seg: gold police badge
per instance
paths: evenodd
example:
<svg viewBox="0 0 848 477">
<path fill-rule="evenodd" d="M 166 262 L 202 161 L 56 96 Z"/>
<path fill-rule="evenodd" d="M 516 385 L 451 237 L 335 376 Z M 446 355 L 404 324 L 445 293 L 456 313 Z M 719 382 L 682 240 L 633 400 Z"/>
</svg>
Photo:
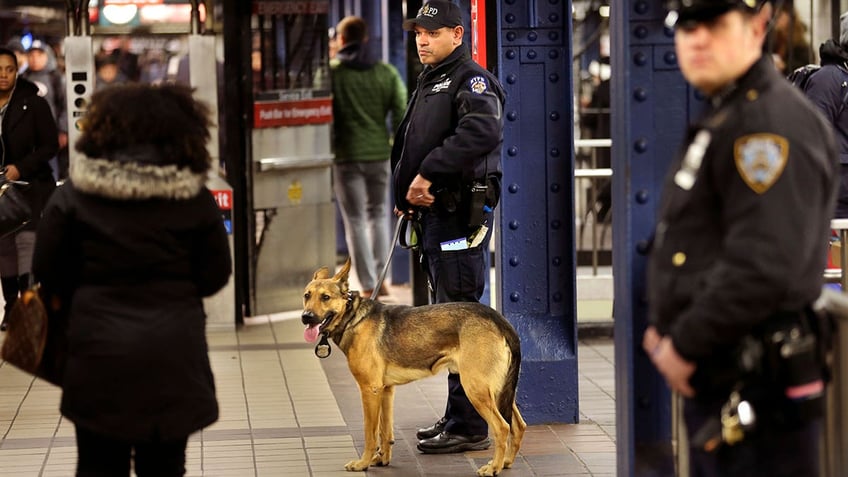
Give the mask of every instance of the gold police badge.
<svg viewBox="0 0 848 477">
<path fill-rule="evenodd" d="M 734 158 L 737 169 L 744 182 L 757 194 L 761 194 L 765 192 L 775 183 L 782 173 L 788 160 L 789 144 L 785 137 L 768 133 L 759 133 L 739 137 L 734 144 Z"/>
</svg>

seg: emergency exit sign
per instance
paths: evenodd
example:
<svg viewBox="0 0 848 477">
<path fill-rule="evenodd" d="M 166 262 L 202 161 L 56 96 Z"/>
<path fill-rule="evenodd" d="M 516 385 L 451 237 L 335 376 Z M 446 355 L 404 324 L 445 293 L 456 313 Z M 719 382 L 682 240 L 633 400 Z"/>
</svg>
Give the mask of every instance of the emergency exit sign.
<svg viewBox="0 0 848 477">
<path fill-rule="evenodd" d="M 254 128 L 264 128 L 310 124 L 323 124 L 332 122 L 332 97 L 305 99 L 290 101 L 254 102 Z"/>
</svg>

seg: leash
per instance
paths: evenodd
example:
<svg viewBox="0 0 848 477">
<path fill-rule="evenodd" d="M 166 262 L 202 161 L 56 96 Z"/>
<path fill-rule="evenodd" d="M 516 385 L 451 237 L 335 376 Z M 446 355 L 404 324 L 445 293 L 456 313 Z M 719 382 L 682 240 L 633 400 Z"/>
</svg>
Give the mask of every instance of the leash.
<svg viewBox="0 0 848 477">
<path fill-rule="evenodd" d="M 378 300 L 379 293 L 388 271 L 394 254 L 395 245 L 398 241 L 405 221 L 408 220 L 405 213 L 398 218 L 394 231 L 393 237 L 387 259 L 382 271 L 378 278 L 378 279 L 372 293 L 374 300 Z"/>
</svg>

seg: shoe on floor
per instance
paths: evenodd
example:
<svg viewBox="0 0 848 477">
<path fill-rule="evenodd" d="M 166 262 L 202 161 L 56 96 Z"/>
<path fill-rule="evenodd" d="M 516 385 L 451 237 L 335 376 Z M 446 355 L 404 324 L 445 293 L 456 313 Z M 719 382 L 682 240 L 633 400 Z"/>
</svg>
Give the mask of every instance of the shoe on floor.
<svg viewBox="0 0 848 477">
<path fill-rule="evenodd" d="M 429 439 L 437 436 L 443 432 L 447 422 L 447 418 L 443 417 L 434 424 L 428 427 L 418 429 L 416 436 L 418 440 Z"/>
<path fill-rule="evenodd" d="M 437 436 L 419 441 L 416 449 L 425 454 L 445 454 L 488 449 L 491 444 L 490 439 L 484 435 L 465 436 L 446 432 L 442 432 Z"/>
</svg>

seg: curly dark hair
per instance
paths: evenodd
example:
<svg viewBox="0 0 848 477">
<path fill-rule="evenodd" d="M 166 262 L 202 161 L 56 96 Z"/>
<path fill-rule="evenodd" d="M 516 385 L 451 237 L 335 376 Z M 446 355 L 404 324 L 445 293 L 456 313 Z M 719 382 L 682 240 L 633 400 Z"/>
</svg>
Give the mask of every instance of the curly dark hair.
<svg viewBox="0 0 848 477">
<path fill-rule="evenodd" d="M 210 167 L 210 155 L 205 145 L 210 138 L 209 128 L 211 124 L 208 106 L 192 97 L 192 88 L 177 84 L 156 85 L 132 84 L 111 86 L 94 94 L 83 119 L 82 135 L 75 144 L 77 150 L 92 158 L 110 158 L 113 153 L 141 145 L 151 145 L 158 149 L 161 164 L 176 164 L 179 168 L 187 167 L 198 173 L 206 172 Z"/>
</svg>

